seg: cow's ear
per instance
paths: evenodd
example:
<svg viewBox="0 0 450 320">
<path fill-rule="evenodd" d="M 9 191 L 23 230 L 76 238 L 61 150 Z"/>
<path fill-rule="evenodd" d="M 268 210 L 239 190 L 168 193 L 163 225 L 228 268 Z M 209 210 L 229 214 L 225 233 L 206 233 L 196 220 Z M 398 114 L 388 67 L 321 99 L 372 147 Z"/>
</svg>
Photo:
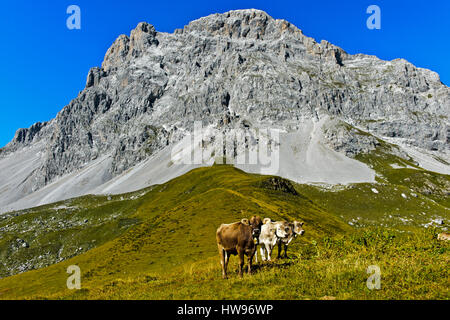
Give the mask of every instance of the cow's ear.
<svg viewBox="0 0 450 320">
<path fill-rule="evenodd" d="M 242 225 L 243 224 L 249 225 L 249 220 L 247 218 L 243 218 L 241 221 Z"/>
<path fill-rule="evenodd" d="M 304 224 L 304 222 L 300 222 L 300 226 L 303 226 Z"/>
<path fill-rule="evenodd" d="M 269 218 L 264 218 L 263 223 L 264 224 L 271 222 L 271 219 Z"/>
</svg>

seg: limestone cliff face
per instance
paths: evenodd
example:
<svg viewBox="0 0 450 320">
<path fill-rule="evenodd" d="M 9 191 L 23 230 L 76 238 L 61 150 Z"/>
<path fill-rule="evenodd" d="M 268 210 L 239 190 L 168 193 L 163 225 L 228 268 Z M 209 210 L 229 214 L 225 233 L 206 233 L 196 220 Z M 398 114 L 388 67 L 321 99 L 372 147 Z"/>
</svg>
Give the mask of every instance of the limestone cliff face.
<svg viewBox="0 0 450 320">
<path fill-rule="evenodd" d="M 351 55 L 326 41 L 318 43 L 287 21 L 274 19 L 259 10 L 240 10 L 208 16 L 194 21 L 171 34 L 158 32 L 149 23 L 139 23 L 129 36 L 121 34 L 107 51 L 102 66 L 93 68 L 88 73 L 85 89 L 52 120 L 46 123 L 38 123 L 27 129 L 18 130 L 15 137 L 0 153 L 0 160 L 33 147 L 39 155 L 36 164 L 21 183 L 23 196 L 29 194 L 105 155 L 110 156 L 110 162 L 103 173 L 102 180 L 107 181 L 178 141 L 193 128 L 194 121 L 200 120 L 221 130 L 241 126 L 244 121 L 247 126 L 275 126 L 290 132 L 299 130 L 305 120 L 318 121 L 325 117 L 357 127 L 379 137 L 399 138 L 403 142 L 432 152 L 447 160 L 450 152 L 449 139 L 450 89 L 441 83 L 438 75 L 434 72 L 416 67 L 404 60 L 383 61 L 375 57 L 361 54 Z M 366 152 L 376 147 L 376 139 L 369 135 L 364 138 L 353 136 L 351 130 L 342 131 L 340 126 L 331 126 L 326 129 L 327 144 L 351 157 L 360 152 Z"/>
</svg>

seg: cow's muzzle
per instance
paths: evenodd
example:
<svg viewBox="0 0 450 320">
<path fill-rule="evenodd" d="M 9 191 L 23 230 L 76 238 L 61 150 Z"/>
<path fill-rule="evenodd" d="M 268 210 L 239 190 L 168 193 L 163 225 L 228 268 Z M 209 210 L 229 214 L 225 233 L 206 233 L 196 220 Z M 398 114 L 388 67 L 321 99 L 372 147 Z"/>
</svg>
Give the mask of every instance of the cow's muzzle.
<svg viewBox="0 0 450 320">
<path fill-rule="evenodd" d="M 258 229 L 253 229 L 252 231 L 252 235 L 253 239 L 257 240 L 258 242 L 260 234 L 260 230 Z"/>
</svg>

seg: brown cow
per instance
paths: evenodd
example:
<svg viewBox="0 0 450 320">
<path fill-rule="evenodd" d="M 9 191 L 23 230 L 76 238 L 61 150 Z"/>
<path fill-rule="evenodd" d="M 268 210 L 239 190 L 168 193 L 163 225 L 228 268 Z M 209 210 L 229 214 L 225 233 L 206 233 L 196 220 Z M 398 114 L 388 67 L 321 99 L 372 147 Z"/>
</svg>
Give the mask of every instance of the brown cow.
<svg viewBox="0 0 450 320">
<path fill-rule="evenodd" d="M 223 278 L 227 280 L 227 267 L 230 255 L 238 255 L 240 260 L 239 269 L 239 276 L 242 277 L 243 275 L 244 255 L 247 255 L 248 265 L 248 272 L 251 273 L 252 260 L 256 250 L 256 247 L 262 224 L 262 219 L 258 216 L 253 216 L 250 220 L 246 219 L 242 219 L 241 221 L 230 224 L 222 224 L 217 230 L 216 237 L 219 253 L 221 260 Z"/>
</svg>

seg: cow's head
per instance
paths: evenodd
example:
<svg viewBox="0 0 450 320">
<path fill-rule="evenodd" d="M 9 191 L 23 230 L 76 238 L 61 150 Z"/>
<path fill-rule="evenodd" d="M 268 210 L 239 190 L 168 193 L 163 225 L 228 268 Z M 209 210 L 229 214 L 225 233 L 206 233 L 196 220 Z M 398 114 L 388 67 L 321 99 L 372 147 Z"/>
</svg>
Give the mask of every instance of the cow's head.
<svg viewBox="0 0 450 320">
<path fill-rule="evenodd" d="M 295 236 L 299 235 L 303 235 L 305 232 L 305 231 L 302 227 L 304 223 L 305 222 L 294 221 L 292 225 L 293 225 L 293 231 Z"/>
<path fill-rule="evenodd" d="M 292 237 L 293 233 L 293 224 L 283 221 L 284 222 L 281 222 L 277 223 L 276 227 L 275 234 L 278 238 L 287 238 Z"/>
<path fill-rule="evenodd" d="M 252 234 L 253 238 L 258 239 L 261 232 L 261 226 L 264 224 L 259 216 L 252 216 L 249 221 L 249 223 L 252 228 Z"/>
</svg>

